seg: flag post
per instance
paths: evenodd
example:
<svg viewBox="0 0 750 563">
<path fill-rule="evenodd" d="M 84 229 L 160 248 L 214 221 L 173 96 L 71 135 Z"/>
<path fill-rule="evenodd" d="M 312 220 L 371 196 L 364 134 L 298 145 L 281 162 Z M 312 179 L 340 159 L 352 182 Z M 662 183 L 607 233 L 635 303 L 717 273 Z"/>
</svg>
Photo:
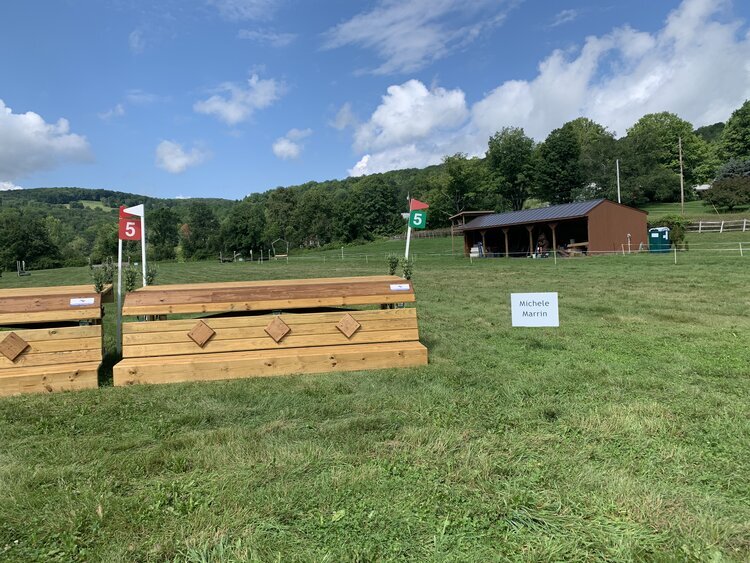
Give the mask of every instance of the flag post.
<svg viewBox="0 0 750 563">
<path fill-rule="evenodd" d="M 428 209 L 430 205 L 415 199 L 409 198 L 409 217 L 407 235 L 406 244 L 405 259 L 408 260 L 409 258 L 410 243 L 412 228 L 419 229 L 425 229 L 427 218 L 426 209 Z"/>
<path fill-rule="evenodd" d="M 410 243 L 412 229 L 410 224 L 408 227 L 407 234 L 406 242 L 405 257 L 408 260 L 409 257 Z"/>
<path fill-rule="evenodd" d="M 120 207 L 118 233 L 118 276 L 117 299 L 117 351 L 121 354 L 122 344 L 122 263 L 123 240 L 141 240 L 142 244 L 143 270 L 143 284 L 146 285 L 145 242 L 144 206 L 141 204 L 130 208 Z"/>
<path fill-rule="evenodd" d="M 147 284 L 146 277 L 146 241 L 145 218 L 145 211 L 143 203 L 123 210 L 127 214 L 132 215 L 140 218 L 140 237 L 141 243 L 142 265 L 142 281 L 144 288 Z"/>
<path fill-rule="evenodd" d="M 122 350 L 122 255 L 123 243 L 122 239 L 118 237 L 118 268 L 117 291 L 117 312 L 116 335 L 116 342 L 117 354 L 120 355 Z"/>
</svg>

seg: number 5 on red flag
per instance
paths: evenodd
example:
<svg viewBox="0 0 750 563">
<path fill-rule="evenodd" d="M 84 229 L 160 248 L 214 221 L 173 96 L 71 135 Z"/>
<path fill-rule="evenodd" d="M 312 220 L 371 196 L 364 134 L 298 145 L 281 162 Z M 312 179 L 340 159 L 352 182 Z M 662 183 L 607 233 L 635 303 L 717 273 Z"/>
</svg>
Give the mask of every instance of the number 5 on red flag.
<svg viewBox="0 0 750 563">
<path fill-rule="evenodd" d="M 139 217 L 134 216 L 124 213 L 125 206 L 120 206 L 119 223 L 119 231 L 118 235 L 120 240 L 141 240 L 141 221 Z"/>
</svg>

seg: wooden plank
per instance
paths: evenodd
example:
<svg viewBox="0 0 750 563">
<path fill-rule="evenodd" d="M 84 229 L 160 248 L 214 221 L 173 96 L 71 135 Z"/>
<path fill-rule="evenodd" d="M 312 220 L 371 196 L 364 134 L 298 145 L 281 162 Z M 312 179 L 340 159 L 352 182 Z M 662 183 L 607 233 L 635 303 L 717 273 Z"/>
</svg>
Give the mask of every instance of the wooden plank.
<svg viewBox="0 0 750 563">
<path fill-rule="evenodd" d="M 190 342 L 189 331 L 185 329 L 169 331 L 127 333 L 123 335 L 123 346 L 127 347 L 133 345 L 176 343 L 185 343 Z M 291 329 L 291 334 L 298 335 L 322 335 L 339 333 L 336 325 L 344 315 L 340 315 L 334 320 L 330 320 L 324 323 L 303 323 L 297 324 L 291 315 L 281 315 L 281 317 Z M 360 321 L 361 327 L 358 332 L 409 329 L 417 329 L 417 321 L 415 317 L 398 317 L 384 320 Z M 210 340 L 231 340 L 257 338 L 265 338 L 264 326 L 255 326 L 223 328 L 212 327 L 212 323 L 205 323 L 217 333 Z M 267 325 L 272 316 L 263 316 Z M 168 324 L 173 321 L 163 321 Z M 194 326 L 196 321 L 192 321 Z"/>
<path fill-rule="evenodd" d="M 178 355 L 261 350 L 268 350 L 354 344 L 417 341 L 419 337 L 418 332 L 415 328 L 410 329 L 363 332 L 358 332 L 349 338 L 337 331 L 331 334 L 297 335 L 290 333 L 277 343 L 269 336 L 258 338 L 248 338 L 232 340 L 220 340 L 212 339 L 201 348 L 191 341 L 177 343 L 134 345 L 123 347 L 123 358 L 144 357 L 158 357 Z M 15 362 L 21 361 L 26 356 L 22 355 Z"/>
<path fill-rule="evenodd" d="M 42 340 L 29 343 L 29 347 L 16 359 L 16 363 L 22 357 L 35 354 L 55 352 L 93 350 L 102 350 L 102 339 L 95 337 L 86 338 Z"/>
<path fill-rule="evenodd" d="M 83 326 L 52 328 L 26 329 L 13 331 L 29 343 L 43 341 L 62 340 L 74 338 L 89 338 L 96 337 L 101 338 L 102 330 L 102 325 L 89 325 Z M 3 332 L 0 332 L 0 340 L 2 337 Z"/>
<path fill-rule="evenodd" d="M 178 305 L 200 305 L 206 303 L 237 303 L 284 300 L 303 300 L 319 298 L 349 297 L 350 298 L 380 295 L 389 295 L 393 293 L 402 295 L 413 294 L 413 289 L 409 283 L 397 284 L 408 288 L 408 290 L 390 290 L 392 284 L 384 283 L 349 283 L 347 284 L 325 284 L 293 286 L 262 286 L 250 288 L 237 288 L 208 290 L 200 289 L 143 293 L 132 293 L 127 295 L 124 304 L 125 308 L 159 305 L 163 306 Z"/>
<path fill-rule="evenodd" d="M 25 393 L 44 393 L 94 388 L 98 388 L 98 378 L 97 374 L 100 363 L 96 362 L 63 365 L 28 368 L 20 368 L 9 373 L 0 371 L 0 396 L 7 396 Z"/>
<path fill-rule="evenodd" d="M 51 295 L 77 297 L 91 295 L 97 295 L 93 285 L 76 285 L 72 286 L 52 286 L 0 289 L 0 298 L 8 297 L 25 296 L 33 297 L 38 296 L 46 296 Z M 112 291 L 112 285 L 107 285 L 103 290 L 101 295 L 107 294 Z"/>
<path fill-rule="evenodd" d="M 55 322 L 80 321 L 99 320 L 102 316 L 101 308 L 78 308 L 76 310 L 20 313 L 0 313 L 0 325 L 9 325 L 32 324 Z"/>
<path fill-rule="evenodd" d="M 94 361 L 101 362 L 102 358 L 102 351 L 100 346 L 95 349 L 85 350 L 63 351 L 33 354 L 29 354 L 28 350 L 22 354 L 13 362 L 0 355 L 0 369 L 37 366 L 53 366 L 59 364 L 64 364 L 94 362 Z"/>
<path fill-rule="evenodd" d="M 192 284 L 153 285 L 139 288 L 129 294 L 156 292 L 166 290 L 172 291 L 179 290 L 205 289 L 248 288 L 262 286 L 311 285 L 323 283 L 343 283 L 363 281 L 366 282 L 377 282 L 404 283 L 404 279 L 397 276 L 384 275 L 378 276 L 361 276 L 330 278 L 308 278 L 273 280 L 241 281 L 219 282 Z"/>
<path fill-rule="evenodd" d="M 410 318 L 416 319 L 416 308 L 403 308 L 401 309 L 365 310 L 349 311 L 345 310 L 330 312 L 300 313 L 282 313 L 282 317 L 287 323 L 297 325 L 308 324 L 333 323 L 338 322 L 344 313 L 349 313 L 359 322 L 374 320 L 386 320 Z M 195 324 L 197 319 L 136 322 L 128 322 L 123 324 L 123 334 L 145 333 L 163 331 L 189 331 Z M 214 330 L 229 328 L 260 327 L 266 326 L 273 314 L 262 314 L 258 315 L 209 318 L 200 319 Z"/>
<path fill-rule="evenodd" d="M 398 294 L 380 295 L 356 297 L 336 297 L 294 300 L 284 299 L 264 301 L 244 302 L 210 303 L 183 305 L 163 305 L 123 307 L 123 315 L 128 316 L 170 314 L 213 313 L 236 311 L 260 311 L 279 310 L 299 308 L 336 307 L 375 304 L 402 303 L 415 302 L 416 298 L 413 293 L 402 292 Z"/>
<path fill-rule="evenodd" d="M 131 359 L 122 361 L 114 367 L 114 384 L 119 386 L 146 383 L 171 383 L 191 381 L 202 381 L 309 373 L 319 373 L 339 371 L 351 371 L 427 365 L 427 349 L 418 342 L 401 342 L 403 343 L 320 347 L 306 349 L 278 350 L 271 354 L 264 352 L 249 352 L 192 356 L 179 356 L 172 358 Z"/>
<path fill-rule="evenodd" d="M 60 296 L 56 295 L 50 296 L 36 296 L 0 297 L 0 313 L 24 313 L 42 311 L 77 311 L 83 309 L 101 308 L 101 296 L 97 294 L 93 295 L 90 294 L 84 295 L 79 294 L 80 298 L 93 299 L 93 303 L 84 307 L 71 305 L 71 299 L 77 299 L 66 296 Z"/>
</svg>

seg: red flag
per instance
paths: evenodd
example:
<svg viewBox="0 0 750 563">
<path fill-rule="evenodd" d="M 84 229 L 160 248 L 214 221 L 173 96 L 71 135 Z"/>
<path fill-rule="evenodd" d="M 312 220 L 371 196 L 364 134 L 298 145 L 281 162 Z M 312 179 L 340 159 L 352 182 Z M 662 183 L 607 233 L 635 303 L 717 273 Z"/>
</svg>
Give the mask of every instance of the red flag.
<svg viewBox="0 0 750 563">
<path fill-rule="evenodd" d="M 415 199 L 411 199 L 410 202 L 410 211 L 426 209 L 429 208 L 429 204 L 420 201 Z"/>
<path fill-rule="evenodd" d="M 118 237 L 122 240 L 141 240 L 141 218 L 124 213 L 125 206 L 120 206 Z"/>
</svg>

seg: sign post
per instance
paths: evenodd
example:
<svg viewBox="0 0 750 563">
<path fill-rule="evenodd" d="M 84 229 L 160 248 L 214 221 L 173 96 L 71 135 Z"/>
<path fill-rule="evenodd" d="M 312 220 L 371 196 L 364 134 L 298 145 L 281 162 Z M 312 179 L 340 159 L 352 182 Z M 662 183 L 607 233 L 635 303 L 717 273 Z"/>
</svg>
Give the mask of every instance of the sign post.
<svg viewBox="0 0 750 563">
<path fill-rule="evenodd" d="M 142 252 L 143 285 L 146 286 L 145 237 L 145 226 L 143 204 L 126 209 L 123 205 L 120 208 L 119 217 L 118 240 L 118 273 L 117 296 L 117 348 L 118 354 L 121 353 L 122 339 L 121 327 L 122 325 L 122 258 L 123 240 L 141 240 Z"/>
<path fill-rule="evenodd" d="M 429 205 L 418 200 L 410 198 L 409 201 L 410 205 L 409 206 L 410 212 L 408 226 L 406 244 L 405 257 L 408 261 L 409 255 L 410 243 L 412 228 L 417 229 L 426 229 L 427 215 L 426 209 L 428 209 Z"/>
</svg>

